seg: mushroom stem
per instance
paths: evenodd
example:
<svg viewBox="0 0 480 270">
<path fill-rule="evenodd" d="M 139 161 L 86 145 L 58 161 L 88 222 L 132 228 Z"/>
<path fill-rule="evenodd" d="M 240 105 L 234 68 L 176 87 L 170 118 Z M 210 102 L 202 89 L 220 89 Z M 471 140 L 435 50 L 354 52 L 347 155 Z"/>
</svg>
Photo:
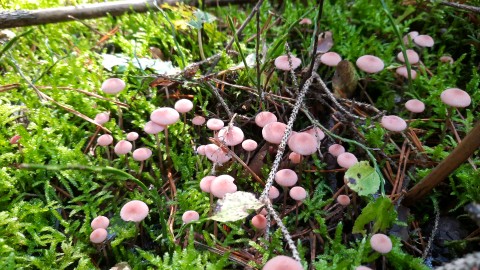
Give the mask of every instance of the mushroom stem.
<svg viewBox="0 0 480 270">
<path fill-rule="evenodd" d="M 440 143 L 445 139 L 447 130 L 448 128 L 449 120 L 451 123 L 453 127 L 453 121 L 452 123 L 451 118 L 453 111 L 453 107 L 449 107 L 447 110 L 446 121 L 444 127 L 442 131 L 441 140 L 440 138 Z"/>
<path fill-rule="evenodd" d="M 168 126 L 166 126 L 164 130 L 165 137 L 165 141 L 166 151 L 167 159 L 170 155 L 170 153 L 168 141 Z"/>
<path fill-rule="evenodd" d="M 138 172 L 138 178 L 142 177 L 141 176 L 141 173 L 143 169 L 144 165 L 144 162 L 146 161 L 141 161 L 140 166 Z"/>
<path fill-rule="evenodd" d="M 164 170 L 162 160 L 162 155 L 158 133 L 157 133 L 154 135 L 155 137 L 158 149 L 158 161 L 159 163 L 160 175 L 162 175 L 162 173 Z"/>
<path fill-rule="evenodd" d="M 86 154 L 89 150 L 92 145 L 95 138 L 98 134 L 100 130 L 100 128 L 101 127 L 97 126 L 95 131 L 91 138 L 90 139 L 85 149 L 84 150 L 84 154 Z"/>
<path fill-rule="evenodd" d="M 121 130 L 123 129 L 123 113 L 121 107 L 117 105 L 118 119 L 118 125 Z M 120 102 L 117 97 L 116 100 L 118 102 Z"/>
<path fill-rule="evenodd" d="M 250 150 L 247 154 L 247 158 L 245 164 L 247 164 L 247 166 L 250 159 L 250 152 L 251 154 Z"/>
</svg>

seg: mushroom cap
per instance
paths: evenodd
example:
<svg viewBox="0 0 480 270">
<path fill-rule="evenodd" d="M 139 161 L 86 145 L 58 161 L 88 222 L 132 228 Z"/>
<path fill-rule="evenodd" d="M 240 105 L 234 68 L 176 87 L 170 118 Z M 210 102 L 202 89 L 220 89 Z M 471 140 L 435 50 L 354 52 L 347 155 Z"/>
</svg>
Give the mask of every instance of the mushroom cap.
<svg viewBox="0 0 480 270">
<path fill-rule="evenodd" d="M 189 211 L 185 211 L 182 216 L 182 221 L 186 224 L 190 223 L 191 222 L 199 220 L 199 216 L 198 212 L 197 212 L 193 210 L 187 210 Z"/>
<path fill-rule="evenodd" d="M 401 66 L 396 69 L 396 74 L 397 74 L 407 79 L 408 79 L 408 71 L 406 66 Z M 412 80 L 416 79 L 417 75 L 417 73 L 414 69 L 410 69 L 410 72 Z"/>
<path fill-rule="evenodd" d="M 301 161 L 302 157 L 303 156 L 299 154 L 294 152 L 291 152 L 289 155 L 289 160 L 294 164 L 299 164 Z"/>
<path fill-rule="evenodd" d="M 96 115 L 94 120 L 96 124 L 102 125 L 107 122 L 109 121 L 110 117 L 109 118 L 109 113 L 103 112 L 101 113 L 100 113 Z"/>
<path fill-rule="evenodd" d="M 420 113 L 424 111 L 425 109 L 425 104 L 421 101 L 417 99 L 409 99 L 405 104 L 405 108 L 409 111 L 413 113 Z"/>
<path fill-rule="evenodd" d="M 385 254 L 391 251 L 392 249 L 392 242 L 390 238 L 388 236 L 380 233 L 372 235 L 370 242 L 371 248 L 380 253 Z"/>
<path fill-rule="evenodd" d="M 129 141 L 123 140 L 122 140 L 118 142 L 117 143 L 114 148 L 114 152 L 118 155 L 121 155 L 129 153 L 132 149 L 133 146 L 132 145 Z"/>
<path fill-rule="evenodd" d="M 258 145 L 257 142 L 251 139 L 247 139 L 242 142 L 242 148 L 246 151 L 250 152 L 255 150 L 256 149 Z"/>
<path fill-rule="evenodd" d="M 310 25 L 312 24 L 312 20 L 308 18 L 302 18 L 299 22 L 300 25 L 305 25 L 303 24 Z"/>
<path fill-rule="evenodd" d="M 237 191 L 237 187 L 234 183 L 234 178 L 229 175 L 221 175 L 216 177 L 216 178 L 212 180 L 210 188 L 211 194 L 218 198 L 222 198 L 228 193 L 232 193 Z"/>
<path fill-rule="evenodd" d="M 91 223 L 91 228 L 94 230 L 101 228 L 106 229 L 109 225 L 109 220 L 107 217 L 103 216 L 99 216 L 95 218 L 94 218 Z"/>
<path fill-rule="evenodd" d="M 260 214 L 258 214 L 254 216 L 251 221 L 252 225 L 257 229 L 262 230 L 266 228 L 267 226 L 267 220 L 264 215 Z"/>
<path fill-rule="evenodd" d="M 360 57 L 359 57 L 356 62 L 357 67 L 363 71 L 367 73 L 377 73 L 383 70 L 384 68 L 384 62 L 379 58 L 375 56 L 371 55 L 365 55 Z"/>
<path fill-rule="evenodd" d="M 411 49 L 408 49 L 406 50 L 407 58 L 410 64 L 415 64 L 419 62 L 419 56 L 417 52 Z M 405 62 L 405 59 L 401 50 L 397 55 L 397 59 L 402 62 Z"/>
<path fill-rule="evenodd" d="M 312 135 L 305 132 L 302 132 L 294 134 L 289 138 L 288 143 L 288 145 L 291 150 L 296 153 L 303 155 L 310 155 L 316 152 L 318 145 L 317 139 Z"/>
<path fill-rule="evenodd" d="M 297 201 L 303 201 L 307 196 L 306 190 L 302 187 L 298 186 L 296 186 L 291 189 L 290 188 L 289 194 L 291 198 Z"/>
<path fill-rule="evenodd" d="M 90 241 L 93 243 L 98 244 L 104 242 L 108 235 L 108 232 L 103 228 L 96 228 L 90 235 Z"/>
<path fill-rule="evenodd" d="M 440 97 L 443 103 L 453 107 L 461 108 L 469 106 L 471 103 L 471 99 L 470 95 L 466 92 L 458 88 L 450 88 L 448 89 L 447 89 L 442 92 Z"/>
<path fill-rule="evenodd" d="M 421 47 L 433 47 L 434 45 L 434 40 L 431 36 L 427 35 L 419 35 L 414 38 L 413 37 L 413 42 L 417 45 Z"/>
<path fill-rule="evenodd" d="M 120 92 L 126 87 L 126 83 L 122 80 L 118 78 L 109 78 L 102 83 L 101 88 L 102 91 L 108 94 L 116 94 Z"/>
<path fill-rule="evenodd" d="M 317 127 L 313 127 L 305 131 L 307 133 L 316 137 L 317 137 L 318 140 L 323 140 L 325 138 L 325 134 L 324 133 L 321 129 Z"/>
<path fill-rule="evenodd" d="M 21 136 L 17 134 L 17 135 L 12 136 L 10 139 L 9 143 L 11 144 L 15 144 L 19 143 L 19 141 L 21 138 Z M 113 137 L 112 140 L 113 142 Z M 98 140 L 97 141 L 98 143 Z"/>
<path fill-rule="evenodd" d="M 139 222 L 145 219 L 149 212 L 149 208 L 148 207 L 143 201 L 137 200 L 132 200 L 124 205 L 121 209 L 120 214 L 121 218 L 125 221 L 128 221 Z"/>
<path fill-rule="evenodd" d="M 193 125 L 199 125 L 197 126 L 203 125 L 206 121 L 206 119 L 202 116 L 196 116 L 191 120 Z"/>
<path fill-rule="evenodd" d="M 200 182 L 200 187 L 203 192 L 211 193 L 210 192 L 211 182 L 217 177 L 209 175 L 202 178 Z"/>
<path fill-rule="evenodd" d="M 288 57 L 288 55 L 281 55 L 275 59 L 274 64 L 276 68 L 281 70 L 288 71 L 292 69 L 294 70 L 295 69 L 300 66 L 301 62 L 302 61 L 298 58 L 292 55 L 291 58 L 292 68 L 290 68 Z"/>
<path fill-rule="evenodd" d="M 337 66 L 340 61 L 342 61 L 342 58 L 338 53 L 334 52 L 327 52 L 320 57 L 320 61 L 324 64 L 332 67 Z"/>
<path fill-rule="evenodd" d="M 407 127 L 407 123 L 401 118 L 397 116 L 393 115 L 382 116 L 381 123 L 382 127 L 390 131 L 396 132 L 400 132 L 406 129 Z"/>
<path fill-rule="evenodd" d="M 113 140 L 113 137 L 111 135 L 107 134 L 102 134 L 104 135 L 99 136 L 97 140 L 97 144 L 101 146 L 106 146 L 112 144 Z"/>
<path fill-rule="evenodd" d="M 150 116 L 150 120 L 154 122 L 159 125 L 163 125 L 164 126 L 173 124 L 178 121 L 180 116 L 178 111 L 172 108 L 168 107 L 162 107 L 153 111 Z"/>
<path fill-rule="evenodd" d="M 134 150 L 132 155 L 134 160 L 139 161 L 143 161 L 151 157 L 152 153 L 152 152 L 150 149 L 146 148 L 139 148 L 135 150 Z"/>
<path fill-rule="evenodd" d="M 285 187 L 289 187 L 295 185 L 295 184 L 298 180 L 298 176 L 297 175 L 293 170 L 289 169 L 284 169 L 277 171 L 277 173 L 275 175 L 275 181 L 280 185 Z"/>
<path fill-rule="evenodd" d="M 219 130 L 218 135 L 217 135 L 219 140 L 223 142 L 227 145 L 230 146 L 234 146 L 239 144 L 242 143 L 242 142 L 244 138 L 244 134 L 242 130 L 238 127 L 234 126 L 230 127 L 230 125 Z"/>
<path fill-rule="evenodd" d="M 448 63 L 452 64 L 454 63 L 454 59 L 450 56 L 446 55 L 442 56 L 439 59 L 440 61 L 444 63 Z"/>
<path fill-rule="evenodd" d="M 204 156 L 205 154 L 205 145 L 201 145 L 199 146 L 198 146 L 196 150 L 198 154 Z"/>
<path fill-rule="evenodd" d="M 411 31 L 413 32 L 410 32 L 403 37 L 403 42 L 405 45 L 409 45 L 409 39 L 413 41 L 413 39 L 419 35 L 420 34 L 416 31 Z"/>
<path fill-rule="evenodd" d="M 337 201 L 340 205 L 344 206 L 348 206 L 350 203 L 350 198 L 346 195 L 342 194 L 337 197 Z"/>
<path fill-rule="evenodd" d="M 255 118 L 255 122 L 257 125 L 258 126 L 263 128 L 266 125 L 273 122 L 277 122 L 277 118 L 275 114 L 272 113 L 267 111 L 263 111 L 263 112 L 258 113 Z"/>
<path fill-rule="evenodd" d="M 265 140 L 273 144 L 280 144 L 281 141 L 286 129 L 287 125 L 283 123 L 277 122 L 273 122 L 264 126 L 262 130 L 262 135 Z"/>
<path fill-rule="evenodd" d="M 342 145 L 338 144 L 333 144 L 328 148 L 328 152 L 335 157 L 338 157 L 340 154 L 345 153 L 345 149 Z"/>
<path fill-rule="evenodd" d="M 149 134 L 157 134 L 165 129 L 165 126 L 157 124 L 156 123 L 152 121 L 148 121 L 145 125 L 144 127 L 144 131 Z"/>
<path fill-rule="evenodd" d="M 316 53 L 325 53 L 329 51 L 333 46 L 334 45 L 333 41 L 332 32 L 330 31 L 325 31 L 319 35 L 318 43 L 317 44 Z"/>
<path fill-rule="evenodd" d="M 278 198 L 278 197 L 280 194 L 279 190 L 274 186 L 271 186 L 271 187 L 268 193 L 268 198 L 270 199 L 274 199 Z"/>
<path fill-rule="evenodd" d="M 222 129 L 224 126 L 224 122 L 222 120 L 214 118 L 210 119 L 209 119 L 206 124 L 208 129 L 215 131 Z"/>
<path fill-rule="evenodd" d="M 354 164 L 358 163 L 358 160 L 354 154 L 347 152 L 338 155 L 337 160 L 338 165 L 342 167 L 347 169 L 354 165 Z"/>
<path fill-rule="evenodd" d="M 217 145 L 213 144 L 209 144 L 205 146 L 205 156 L 210 160 L 215 163 L 223 164 L 224 163 L 228 161 L 231 157 L 219 147 Z"/>
<path fill-rule="evenodd" d="M 186 113 L 193 109 L 193 102 L 187 99 L 181 99 L 177 101 L 174 106 L 175 110 L 180 113 Z"/>
<path fill-rule="evenodd" d="M 129 132 L 126 137 L 128 141 L 134 141 L 138 139 L 139 135 L 137 132 Z"/>
<path fill-rule="evenodd" d="M 301 263 L 290 257 L 281 255 L 272 258 L 263 266 L 262 270 L 303 270 L 303 265 L 302 267 Z"/>
</svg>

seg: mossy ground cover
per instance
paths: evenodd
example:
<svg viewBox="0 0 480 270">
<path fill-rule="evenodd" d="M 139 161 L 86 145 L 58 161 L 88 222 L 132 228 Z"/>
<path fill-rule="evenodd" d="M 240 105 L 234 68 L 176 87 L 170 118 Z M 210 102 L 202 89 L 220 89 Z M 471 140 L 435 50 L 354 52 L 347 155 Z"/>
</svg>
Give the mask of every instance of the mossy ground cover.
<svg viewBox="0 0 480 270">
<path fill-rule="evenodd" d="M 273 204 L 297 246 L 303 266 L 318 269 L 352 269 L 363 264 L 375 269 L 427 269 L 479 249 L 479 228 L 466 214 L 463 206 L 480 201 L 480 180 L 478 151 L 426 197 L 408 209 L 399 207 L 405 193 L 451 153 L 479 119 L 480 48 L 479 15 L 436 4 L 411 1 L 361 1 L 324 1 L 322 18 L 318 18 L 318 4 L 310 1 L 265 2 L 260 6 L 258 26 L 255 16 L 239 36 L 233 35 L 250 13 L 253 5 L 237 5 L 199 9 L 186 5 L 152 7 L 153 12 L 12 29 L 17 38 L 2 37 L 0 47 L 0 256 L 0 269 L 109 269 L 121 261 L 136 269 L 227 269 L 260 268 L 269 259 L 277 255 L 291 255 L 278 226 L 272 223 L 268 240 L 250 225 L 251 215 L 240 221 L 223 223 L 209 220 L 216 203 L 199 186 L 200 180 L 209 174 L 234 176 L 238 189 L 260 195 L 278 149 L 263 140 L 260 128 L 254 124 L 254 116 L 264 109 L 275 113 L 279 121 L 287 123 L 297 96 L 294 78 L 301 87 L 308 76 L 314 33 L 332 31 L 334 51 L 353 63 L 364 54 L 375 55 L 383 60 L 386 69 L 376 74 L 367 74 L 357 69 L 354 91 L 345 99 L 337 99 L 345 112 L 329 99 L 318 82 L 312 84 L 293 127 L 297 132 L 312 126 L 311 116 L 329 131 L 317 152 L 297 166 L 288 161 L 288 150 L 279 168 L 294 169 L 308 195 L 305 201 L 297 203 L 286 196 L 287 190 L 279 187 L 281 195 Z M 263 181 L 257 181 L 236 158 L 220 166 L 195 153 L 198 146 L 211 143 L 212 130 L 190 123 L 194 115 L 220 119 L 242 128 L 246 137 L 259 141 L 259 148 L 252 153 L 248 165 Z M 358 158 L 378 167 L 378 173 L 385 183 L 378 192 L 361 197 L 344 186 L 344 172 L 327 150 L 332 143 L 340 143 Z M 432 36 L 436 44 L 431 48 L 414 47 L 422 62 L 411 66 L 419 75 L 411 81 L 397 75 L 394 70 L 403 64 L 396 59 L 403 43 L 396 30 L 403 36 L 412 30 Z M 181 97 L 193 101 L 194 109 L 168 128 L 168 144 L 163 132 L 156 137 L 143 131 L 152 111 L 160 107 L 172 107 Z M 94 147 L 98 134 L 111 133 L 115 143 L 126 138 L 128 131 L 141 134 L 134 146 L 151 148 L 153 156 L 142 166 L 129 155 L 107 157 L 106 147 Z M 450 112 L 451 124 L 446 129 L 448 106 L 440 101 L 442 90 L 459 87 L 471 95 L 470 106 Z M 120 208 L 130 200 L 142 200 L 151 208 L 148 217 L 138 225 L 120 219 Z M 378 122 L 382 113 L 408 118 L 408 133 L 388 135 Z M 110 218 L 107 241 L 97 245 L 90 243 L 90 222 L 100 214 Z M 18 1 L 1 4 L 3 9 L 36 9 L 84 3 L 80 1 Z M 273 61 L 286 52 L 286 42 L 291 53 L 303 61 L 293 75 L 275 69 Z M 393 250 L 384 256 L 372 250 L 368 240 L 376 232 L 388 234 L 393 243 Z M 126 81 L 126 89 L 113 97 L 100 91 L 101 83 L 112 76 Z M 330 89 L 341 71 L 321 64 L 316 71 Z M 422 100 L 427 108 L 423 113 L 411 116 L 403 104 L 412 97 Z M 97 127 L 86 119 L 108 111 L 110 119 L 97 134 Z M 200 215 L 200 222 L 183 225 L 182 213 L 195 209 Z M 334 199 L 340 194 L 348 194 L 353 202 L 347 207 L 340 207 Z M 237 145 L 232 149 L 244 162 L 248 155 Z M 225 45 L 235 37 L 231 51 L 225 52 Z M 155 68 L 147 67 L 147 60 L 157 59 Z M 303 17 L 311 19 L 313 24 L 298 24 Z M 454 62 L 441 62 L 440 57 L 449 55 Z M 19 144 L 11 144 L 10 139 L 18 134 Z M 173 75 L 157 75 L 160 68 Z M 219 90 L 219 99 L 212 90 L 211 86 Z M 260 65 L 256 66 L 255 55 L 260 56 Z M 93 146 L 87 148 L 93 135 Z"/>
</svg>

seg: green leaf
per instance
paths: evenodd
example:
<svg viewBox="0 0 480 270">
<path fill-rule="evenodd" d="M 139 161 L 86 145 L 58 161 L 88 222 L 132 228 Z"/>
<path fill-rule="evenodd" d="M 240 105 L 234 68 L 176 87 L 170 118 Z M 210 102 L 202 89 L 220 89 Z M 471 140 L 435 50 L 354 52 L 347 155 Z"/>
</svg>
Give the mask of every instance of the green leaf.
<svg viewBox="0 0 480 270">
<path fill-rule="evenodd" d="M 388 197 L 380 197 L 375 201 L 368 203 L 356 220 L 352 229 L 352 233 L 365 233 L 364 226 L 370 222 L 374 222 L 372 230 L 372 233 L 375 233 L 379 231 L 383 231 L 390 227 L 397 217 L 397 214 L 391 201 Z"/>
<path fill-rule="evenodd" d="M 345 180 L 350 189 L 356 192 L 362 196 L 366 196 L 378 192 L 379 187 L 381 179 L 380 175 L 376 172 L 374 168 L 369 165 L 368 161 L 362 161 L 349 168 L 345 174 Z"/>
<path fill-rule="evenodd" d="M 264 205 L 257 199 L 256 199 L 254 194 L 247 192 L 238 191 L 233 193 L 227 193 L 223 199 L 218 200 L 217 205 L 217 209 L 219 209 L 210 219 L 217 221 L 224 222 L 231 222 L 243 219 L 249 215 L 248 210 L 257 210 Z"/>
</svg>

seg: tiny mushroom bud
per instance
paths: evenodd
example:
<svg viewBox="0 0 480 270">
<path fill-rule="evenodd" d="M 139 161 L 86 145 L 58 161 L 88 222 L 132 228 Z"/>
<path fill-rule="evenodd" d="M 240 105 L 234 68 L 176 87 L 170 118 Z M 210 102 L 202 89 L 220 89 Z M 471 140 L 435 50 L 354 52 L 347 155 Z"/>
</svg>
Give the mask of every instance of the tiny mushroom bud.
<svg viewBox="0 0 480 270">
<path fill-rule="evenodd" d="M 97 140 L 97 144 L 101 146 L 106 146 L 112 144 L 113 140 L 113 137 L 111 135 L 107 134 L 102 134 L 104 135 L 99 136 Z"/>
<path fill-rule="evenodd" d="M 328 151 L 332 156 L 337 157 L 340 155 L 340 154 L 345 153 L 345 149 L 342 145 L 338 144 L 332 144 L 328 149 Z"/>
<path fill-rule="evenodd" d="M 21 139 L 21 136 L 19 135 L 15 135 L 13 136 L 12 136 L 9 142 L 11 144 L 18 144 L 20 139 Z M 112 139 L 113 141 L 113 138 Z"/>
<path fill-rule="evenodd" d="M 301 263 L 290 257 L 281 255 L 273 258 L 268 261 L 267 262 L 262 269 L 263 270 L 303 270 L 303 265 L 302 267 Z"/>
<path fill-rule="evenodd" d="M 129 153 L 132 149 L 133 146 L 132 145 L 129 141 L 124 140 L 120 140 L 115 146 L 114 151 L 117 155 L 121 155 Z"/>
<path fill-rule="evenodd" d="M 204 192 L 210 193 L 210 189 L 212 181 L 217 177 L 215 176 L 206 176 L 202 178 L 200 182 L 200 189 Z"/>
<path fill-rule="evenodd" d="M 264 126 L 262 130 L 262 135 L 265 140 L 273 144 L 280 144 L 282 138 L 285 132 L 287 126 L 283 123 L 277 122 L 273 122 Z"/>
<path fill-rule="evenodd" d="M 138 139 L 139 135 L 137 132 L 132 132 L 128 133 L 126 137 L 128 141 L 134 141 Z"/>
<path fill-rule="evenodd" d="M 342 195 L 344 194 L 337 196 L 337 201 L 340 205 L 344 206 L 348 206 L 350 203 L 350 198 L 346 195 Z"/>
<path fill-rule="evenodd" d="M 254 216 L 251 221 L 252 225 L 257 229 L 262 230 L 266 228 L 267 226 L 267 220 L 264 215 L 260 214 L 258 214 Z"/>
<path fill-rule="evenodd" d="M 263 111 L 263 112 L 258 113 L 255 118 L 255 122 L 257 125 L 258 126 L 263 128 L 266 125 L 273 122 L 277 122 L 277 117 L 272 113 L 267 111 Z"/>
<path fill-rule="evenodd" d="M 396 69 L 396 74 L 397 74 L 407 79 L 408 79 L 408 70 L 406 66 L 401 66 Z M 413 80 L 416 79 L 417 75 L 417 72 L 415 71 L 416 70 L 410 69 L 410 73 L 411 77 Z"/>
<path fill-rule="evenodd" d="M 108 122 L 110 117 L 109 118 L 109 113 L 108 113 L 102 112 L 104 113 L 100 113 L 96 115 L 94 120 L 97 124 L 102 125 L 107 122 Z"/>
<path fill-rule="evenodd" d="M 372 248 L 373 249 L 378 252 L 384 254 L 389 253 L 392 249 L 392 241 L 387 235 L 379 233 L 373 235 L 370 240 L 370 244 Z"/>
<path fill-rule="evenodd" d="M 192 101 L 191 101 L 187 99 L 181 99 L 177 101 L 174 106 L 175 110 L 176 110 L 180 113 L 186 113 L 193 109 L 193 105 Z"/>
<path fill-rule="evenodd" d="M 97 244 L 101 243 L 107 238 L 108 234 L 108 232 L 103 228 L 96 228 L 90 235 L 90 241 L 93 243 Z"/>
<path fill-rule="evenodd" d="M 311 19 L 307 18 L 302 18 L 299 22 L 300 25 L 305 25 L 303 24 L 309 25 L 313 24 L 312 23 Z"/>
<path fill-rule="evenodd" d="M 357 67 L 363 71 L 367 73 L 377 73 L 383 70 L 384 68 L 384 62 L 379 58 L 375 56 L 371 55 L 365 55 L 360 57 L 359 57 L 356 62 Z"/>
<path fill-rule="evenodd" d="M 295 185 L 295 184 L 298 180 L 298 176 L 297 175 L 293 170 L 289 169 L 281 169 L 283 170 L 279 170 L 275 175 L 275 181 L 280 185 L 285 187 L 289 187 Z"/>
<path fill-rule="evenodd" d="M 197 126 L 203 125 L 206 121 L 206 119 L 202 116 L 196 116 L 191 120 L 193 125 L 199 125 Z"/>
<path fill-rule="evenodd" d="M 210 119 L 209 119 L 206 124 L 209 129 L 215 131 L 222 129 L 224 126 L 224 122 L 222 120 L 214 118 Z"/>
<path fill-rule="evenodd" d="M 242 148 L 246 151 L 250 152 L 255 150 L 256 149 L 258 145 L 257 142 L 251 139 L 248 139 L 242 142 Z"/>
<path fill-rule="evenodd" d="M 294 164 L 299 164 L 301 161 L 302 155 L 299 154 L 294 152 L 291 152 L 289 155 L 289 160 Z"/>
<path fill-rule="evenodd" d="M 122 91 L 126 86 L 125 82 L 123 80 L 116 78 L 109 78 L 102 83 L 101 90 L 106 93 L 109 94 L 116 94 Z"/>
<path fill-rule="evenodd" d="M 342 61 L 342 58 L 338 53 L 334 52 L 327 52 L 320 57 L 320 61 L 324 64 L 332 67 L 337 66 L 340 61 Z"/>
<path fill-rule="evenodd" d="M 393 115 L 389 115 L 387 116 L 383 116 L 381 120 L 381 126 L 390 131 L 396 132 L 400 132 L 406 129 L 407 127 L 407 123 L 401 118 L 397 116 Z"/>
<path fill-rule="evenodd" d="M 411 49 L 408 49 L 406 50 L 407 58 L 410 64 L 415 64 L 419 62 L 419 56 L 417 52 Z M 397 55 L 397 59 L 402 62 L 405 62 L 405 58 L 404 57 L 403 52 L 399 52 Z"/>
<path fill-rule="evenodd" d="M 297 133 L 291 136 L 288 141 L 288 145 L 291 150 L 296 153 L 303 155 L 310 155 L 316 152 L 318 145 L 317 139 L 313 136 L 305 132 L 300 132 L 302 133 Z"/>
<path fill-rule="evenodd" d="M 428 35 L 417 35 L 413 40 L 413 42 L 417 45 L 421 47 L 433 47 L 434 45 L 434 41 L 432 37 Z"/>
<path fill-rule="evenodd" d="M 172 108 L 168 107 L 162 107 L 153 111 L 150 116 L 150 120 L 154 122 L 159 125 L 163 125 L 164 126 L 173 124 L 178 121 L 180 116 L 178 111 Z"/>
<path fill-rule="evenodd" d="M 295 200 L 298 201 L 303 201 L 307 196 L 306 190 L 302 187 L 298 186 L 294 186 L 289 192 L 290 197 Z"/>
<path fill-rule="evenodd" d="M 106 229 L 109 225 L 109 220 L 107 217 L 103 216 L 99 216 L 95 218 L 94 218 L 91 223 L 91 228 L 94 230 L 101 228 Z"/>
<path fill-rule="evenodd" d="M 294 56 L 291 56 L 291 59 L 292 67 L 290 68 L 289 60 L 287 55 L 283 55 L 278 57 L 277 57 L 274 62 L 275 67 L 278 69 L 286 71 L 293 69 L 293 70 L 300 66 L 301 62 L 302 61 L 298 58 Z"/>
<path fill-rule="evenodd" d="M 222 198 L 228 193 L 232 193 L 237 191 L 237 187 L 234 183 L 234 178 L 229 175 L 220 175 L 213 179 L 211 183 L 210 190 L 213 195 L 218 198 Z"/>
<path fill-rule="evenodd" d="M 139 148 L 134 151 L 133 151 L 132 155 L 134 160 L 139 161 L 144 161 L 152 156 L 152 152 L 150 149 L 146 148 Z"/>
<path fill-rule="evenodd" d="M 243 141 L 244 137 L 244 133 L 243 132 L 239 127 L 233 126 L 232 127 L 228 126 L 219 130 L 218 135 L 218 139 L 223 142 L 227 145 L 230 146 L 234 146 L 239 144 Z"/>
<path fill-rule="evenodd" d="M 148 121 L 145 125 L 144 127 L 144 131 L 149 134 L 157 134 L 165 129 L 165 126 L 156 124 L 156 123 L 152 121 Z"/>
<path fill-rule="evenodd" d="M 471 99 L 470 95 L 466 92 L 458 88 L 450 88 L 445 90 L 441 93 L 440 99 L 441 97 L 442 102 L 450 106 L 458 108 L 468 107 L 471 103 Z"/>
<path fill-rule="evenodd" d="M 342 167 L 347 169 L 354 165 L 354 164 L 358 163 L 358 160 L 354 154 L 347 152 L 338 155 L 337 160 L 338 165 Z"/>
<path fill-rule="evenodd" d="M 199 216 L 198 212 L 191 210 L 184 212 L 184 214 L 182 216 L 182 221 L 186 224 L 191 223 L 191 222 L 199 220 Z"/>
<path fill-rule="evenodd" d="M 417 99 L 410 99 L 412 100 L 408 100 L 405 104 L 405 108 L 409 111 L 413 113 L 420 113 L 424 111 L 425 109 L 425 104 L 421 101 Z"/>
<path fill-rule="evenodd" d="M 148 206 L 142 201 L 136 200 L 132 200 L 124 205 L 121 209 L 120 214 L 121 218 L 125 221 L 128 221 L 139 222 L 145 219 L 148 214 L 149 210 Z"/>
<path fill-rule="evenodd" d="M 448 63 L 452 64 L 454 63 L 454 59 L 450 56 L 446 55 L 442 56 L 439 59 L 440 61 L 444 63 Z"/>
</svg>

